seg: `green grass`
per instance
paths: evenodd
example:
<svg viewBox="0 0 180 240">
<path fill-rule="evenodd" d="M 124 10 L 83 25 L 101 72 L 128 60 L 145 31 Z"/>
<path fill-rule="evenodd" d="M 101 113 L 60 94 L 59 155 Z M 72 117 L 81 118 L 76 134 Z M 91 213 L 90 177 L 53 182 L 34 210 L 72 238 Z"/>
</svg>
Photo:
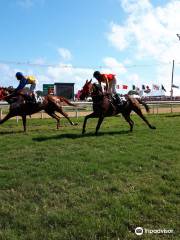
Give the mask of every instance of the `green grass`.
<svg viewBox="0 0 180 240">
<path fill-rule="evenodd" d="M 0 239 L 6 240 L 56 240 L 77 240 L 138 239 L 179 239 L 178 232 L 179 224 L 178 220 L 179 210 L 179 188 L 180 130 L 180 117 L 168 117 L 164 115 L 151 115 L 147 118 L 156 126 L 158 130 L 150 130 L 138 117 L 134 116 L 135 125 L 133 134 L 126 131 L 130 128 L 123 119 L 118 117 L 107 118 L 102 125 L 99 136 L 94 136 L 95 127 L 97 119 L 89 120 L 87 124 L 87 134 L 82 137 L 81 132 L 83 118 L 78 120 L 79 126 L 73 127 L 68 125 L 63 127 L 59 130 L 55 130 L 56 125 L 54 121 L 50 119 L 39 120 L 35 119 L 28 120 L 28 131 L 25 135 L 22 131 L 21 121 L 18 125 L 14 119 L 0 126 Z M 149 229 L 174 229 L 175 234 L 144 234 L 143 238 L 134 234 L 134 230 L 137 225 Z M 62 123 L 67 123 L 63 118 Z"/>
</svg>

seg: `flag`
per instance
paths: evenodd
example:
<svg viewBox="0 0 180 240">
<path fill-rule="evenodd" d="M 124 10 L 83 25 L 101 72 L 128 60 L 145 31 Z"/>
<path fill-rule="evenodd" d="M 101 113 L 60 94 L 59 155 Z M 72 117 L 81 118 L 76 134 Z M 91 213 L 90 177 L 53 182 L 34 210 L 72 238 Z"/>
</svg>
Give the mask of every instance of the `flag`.
<svg viewBox="0 0 180 240">
<path fill-rule="evenodd" d="M 158 91 L 160 89 L 159 86 L 160 85 L 153 84 L 153 90 Z"/>
<path fill-rule="evenodd" d="M 142 90 L 145 90 L 145 85 L 142 85 Z"/>
<path fill-rule="evenodd" d="M 146 93 L 150 93 L 151 91 L 150 87 L 147 85 L 146 88 L 147 89 L 143 91 Z"/>
<path fill-rule="evenodd" d="M 122 85 L 123 90 L 124 89 L 128 89 L 128 86 L 126 85 Z"/>
<path fill-rule="evenodd" d="M 141 90 L 140 89 L 140 88 L 134 85 L 132 86 L 132 90 L 137 91 Z"/>
<path fill-rule="evenodd" d="M 172 84 L 172 88 L 179 88 L 179 86 Z"/>
<path fill-rule="evenodd" d="M 162 84 L 161 86 L 161 90 L 165 91 L 166 93 L 166 90 Z"/>
</svg>

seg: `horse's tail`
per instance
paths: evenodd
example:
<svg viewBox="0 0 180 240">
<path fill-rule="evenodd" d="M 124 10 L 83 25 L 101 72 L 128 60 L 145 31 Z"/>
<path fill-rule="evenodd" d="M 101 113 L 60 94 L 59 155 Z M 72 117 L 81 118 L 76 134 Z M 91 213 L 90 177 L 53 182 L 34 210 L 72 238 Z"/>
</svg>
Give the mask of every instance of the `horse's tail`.
<svg viewBox="0 0 180 240">
<path fill-rule="evenodd" d="M 149 107 L 145 102 L 138 98 L 134 98 L 128 95 L 126 97 L 127 101 L 128 99 L 129 101 L 132 105 L 137 107 L 140 108 L 140 104 L 142 104 L 145 108 L 147 113 L 148 112 L 149 113 L 150 112 L 150 108 Z"/>
<path fill-rule="evenodd" d="M 79 105 L 71 103 L 69 100 L 64 97 L 60 96 L 56 96 L 56 98 L 60 100 L 61 102 L 65 102 L 67 105 L 76 107 Z"/>
<path fill-rule="evenodd" d="M 145 107 L 147 113 L 148 112 L 149 113 L 150 112 L 150 108 L 149 107 L 145 102 L 140 99 L 137 99 L 137 101 Z"/>
</svg>

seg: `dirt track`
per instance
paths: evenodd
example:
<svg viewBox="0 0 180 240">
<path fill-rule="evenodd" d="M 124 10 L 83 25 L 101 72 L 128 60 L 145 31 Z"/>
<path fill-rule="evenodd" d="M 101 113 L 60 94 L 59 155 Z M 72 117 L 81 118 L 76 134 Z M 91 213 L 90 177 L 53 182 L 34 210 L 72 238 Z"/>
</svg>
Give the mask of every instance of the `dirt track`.
<svg viewBox="0 0 180 240">
<path fill-rule="evenodd" d="M 155 106 L 154 110 L 151 106 L 150 112 L 151 114 L 155 113 L 153 114 L 169 113 L 180 113 L 180 107 L 176 107 L 171 109 L 171 107 L 161 108 L 156 108 Z M 93 111 L 89 111 L 79 112 L 78 110 L 77 116 L 75 110 L 74 112 L 70 111 L 72 112 L 65 112 L 67 113 L 69 117 L 76 117 L 85 116 L 91 113 Z M 38 113 L 33 115 L 32 114 L 32 118 L 50 118 L 50 116 L 49 116 L 45 113 Z M 143 107 L 142 109 L 143 113 L 145 114 L 146 112 Z M 62 115 L 58 114 L 60 117 L 64 117 Z"/>
</svg>

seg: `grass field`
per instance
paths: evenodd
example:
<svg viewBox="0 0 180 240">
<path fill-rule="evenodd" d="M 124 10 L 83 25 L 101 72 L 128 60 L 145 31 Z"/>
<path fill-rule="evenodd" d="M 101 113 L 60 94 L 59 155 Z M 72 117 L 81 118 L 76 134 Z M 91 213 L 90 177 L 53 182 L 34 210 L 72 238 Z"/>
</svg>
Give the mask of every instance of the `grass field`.
<svg viewBox="0 0 180 240">
<path fill-rule="evenodd" d="M 83 118 L 78 120 L 80 126 L 72 127 L 68 125 L 63 127 L 59 131 L 55 130 L 55 122 L 50 119 L 28 119 L 28 131 L 25 135 L 22 131 L 21 122 L 17 125 L 15 120 L 11 120 L 0 126 L 0 239 L 5 240 L 76 240 L 101 240 L 114 239 L 118 240 L 145 239 L 179 239 L 179 207 L 180 133 L 180 116 L 171 117 L 166 115 L 151 115 L 147 118 L 156 126 L 158 130 L 150 130 L 138 117 L 134 116 L 135 125 L 133 134 L 128 132 L 129 127 L 123 119 L 118 117 L 107 118 L 101 127 L 99 136 L 94 136 L 96 119 L 89 120 L 87 127 L 87 134 L 82 137 L 81 132 Z M 174 229 L 174 234 L 145 234 L 141 236 L 135 236 L 134 229 L 138 226 L 149 229 Z M 67 122 L 63 119 L 63 124 Z"/>
</svg>

